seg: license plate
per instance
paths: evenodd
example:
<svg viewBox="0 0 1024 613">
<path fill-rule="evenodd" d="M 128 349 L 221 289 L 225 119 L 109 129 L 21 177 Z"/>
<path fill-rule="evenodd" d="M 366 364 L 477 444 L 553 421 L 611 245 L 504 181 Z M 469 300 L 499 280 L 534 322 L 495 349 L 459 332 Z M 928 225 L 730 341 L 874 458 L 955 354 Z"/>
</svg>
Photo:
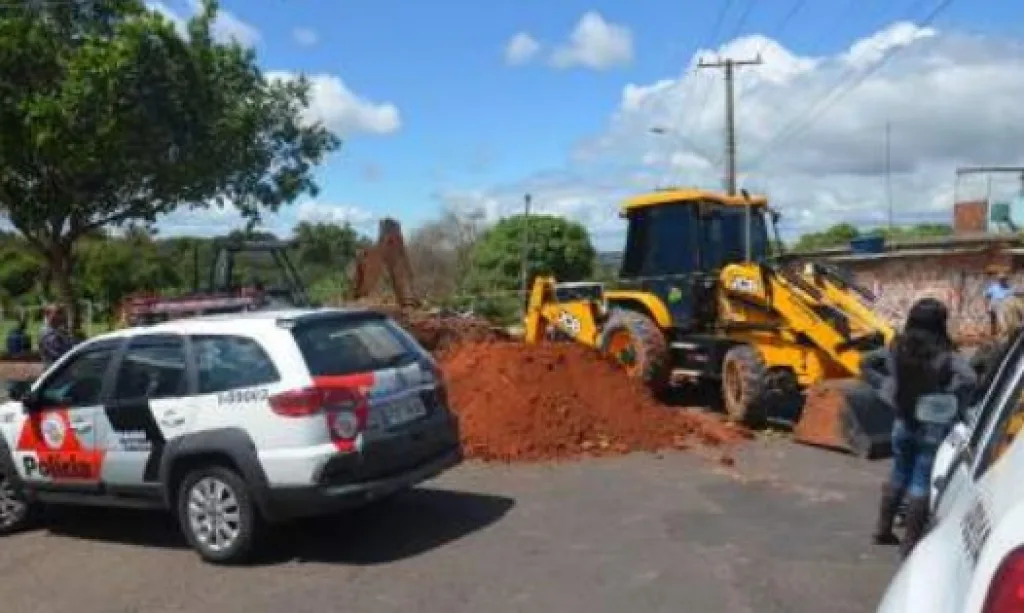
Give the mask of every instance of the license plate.
<svg viewBox="0 0 1024 613">
<path fill-rule="evenodd" d="M 418 395 L 406 398 L 382 407 L 382 412 L 384 419 L 384 425 L 389 427 L 403 424 L 417 419 L 426 415 L 426 406 Z"/>
</svg>

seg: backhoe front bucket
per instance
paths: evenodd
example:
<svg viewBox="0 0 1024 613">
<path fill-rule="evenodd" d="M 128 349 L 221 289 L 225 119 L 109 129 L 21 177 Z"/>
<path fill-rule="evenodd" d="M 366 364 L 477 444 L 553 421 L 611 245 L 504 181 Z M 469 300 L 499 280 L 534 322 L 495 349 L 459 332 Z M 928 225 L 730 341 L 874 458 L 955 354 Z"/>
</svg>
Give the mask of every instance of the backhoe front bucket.
<svg viewBox="0 0 1024 613">
<path fill-rule="evenodd" d="M 882 458 L 891 456 L 891 434 L 894 418 L 893 412 L 867 384 L 857 379 L 838 379 L 824 382 L 807 390 L 807 396 L 802 413 L 793 430 L 794 440 L 801 443 L 846 451 L 863 458 Z"/>
</svg>

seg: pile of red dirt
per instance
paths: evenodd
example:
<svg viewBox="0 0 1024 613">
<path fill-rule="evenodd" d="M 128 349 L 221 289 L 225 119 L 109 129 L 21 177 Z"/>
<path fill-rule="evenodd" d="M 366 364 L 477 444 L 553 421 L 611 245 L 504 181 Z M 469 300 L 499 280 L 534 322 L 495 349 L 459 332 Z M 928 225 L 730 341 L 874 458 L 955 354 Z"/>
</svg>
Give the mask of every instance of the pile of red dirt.
<svg viewBox="0 0 1024 613">
<path fill-rule="evenodd" d="M 506 342 L 462 343 L 438 354 L 448 382 L 451 405 L 459 416 L 464 452 L 470 458 L 493 461 L 540 461 L 689 447 L 693 445 L 722 446 L 751 438 L 750 432 L 709 414 L 665 407 L 650 397 L 643 387 L 626 377 L 621 369 L 587 348 L 573 344 L 548 344 L 528 345 Z M 731 457 L 723 454 L 721 460 L 729 465 Z"/>
<path fill-rule="evenodd" d="M 414 337 L 428 351 L 435 352 L 463 343 L 509 340 L 508 333 L 481 317 L 456 315 L 413 308 L 402 308 L 394 304 L 388 304 L 368 299 L 357 301 L 337 302 L 338 305 L 350 307 L 356 305 L 384 313 L 393 319 Z"/>
<path fill-rule="evenodd" d="M 462 344 L 506 340 L 510 339 L 504 331 L 481 318 L 457 316 L 437 315 L 424 313 L 412 312 L 394 315 L 398 322 L 415 337 L 420 344 L 429 351 L 434 352 L 441 351 Z"/>
</svg>

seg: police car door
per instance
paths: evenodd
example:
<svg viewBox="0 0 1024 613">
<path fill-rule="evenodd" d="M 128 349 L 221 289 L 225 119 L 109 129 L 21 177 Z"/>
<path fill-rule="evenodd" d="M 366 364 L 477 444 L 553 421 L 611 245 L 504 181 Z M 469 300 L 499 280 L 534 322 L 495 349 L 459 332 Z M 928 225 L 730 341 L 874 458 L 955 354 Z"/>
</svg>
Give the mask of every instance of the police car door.
<svg viewBox="0 0 1024 613">
<path fill-rule="evenodd" d="M 937 500 L 933 501 L 933 506 L 936 517 L 944 517 L 949 511 L 951 502 L 959 496 L 962 489 L 973 480 L 973 474 L 978 461 L 978 455 L 995 423 L 1005 411 L 1012 410 L 1011 404 L 1014 400 L 1014 391 L 1021 377 L 1021 367 L 1024 363 L 1024 336 L 1019 335 L 1014 339 L 1010 349 L 1004 357 L 984 396 L 976 408 L 976 413 L 968 436 L 965 441 L 957 445 L 949 467 L 944 475 L 937 475 L 933 493 L 937 495 Z"/>
<path fill-rule="evenodd" d="M 1024 450 L 1024 440 L 1019 440 L 1024 420 L 1024 360 L 1018 358 L 1011 364 L 1013 376 L 1003 392 L 998 407 L 985 425 L 968 457 L 958 469 L 963 486 L 948 503 L 950 510 L 948 521 L 956 521 L 965 563 L 955 581 L 965 581 L 962 592 L 966 610 L 979 610 L 993 572 L 1009 548 L 1020 544 L 1020 533 L 1014 527 L 1024 496 Z M 999 538 L 989 538 L 996 532 Z"/>
<path fill-rule="evenodd" d="M 104 485 L 114 493 L 130 493 L 134 490 L 143 495 L 147 489 L 157 491 L 160 463 L 167 440 L 182 433 L 188 424 L 191 413 L 189 401 L 190 378 L 183 337 L 171 334 L 148 334 L 132 337 L 118 362 L 111 393 L 99 418 L 98 425 L 107 455 L 103 475 Z"/>
<path fill-rule="evenodd" d="M 99 490 L 104 459 L 104 450 L 97 436 L 96 421 L 105 391 L 109 384 L 110 366 L 121 342 L 117 340 L 90 343 L 70 353 L 33 388 L 25 401 L 28 414 L 18 438 L 14 452 L 16 464 L 21 476 L 32 489 L 87 492 Z"/>
</svg>

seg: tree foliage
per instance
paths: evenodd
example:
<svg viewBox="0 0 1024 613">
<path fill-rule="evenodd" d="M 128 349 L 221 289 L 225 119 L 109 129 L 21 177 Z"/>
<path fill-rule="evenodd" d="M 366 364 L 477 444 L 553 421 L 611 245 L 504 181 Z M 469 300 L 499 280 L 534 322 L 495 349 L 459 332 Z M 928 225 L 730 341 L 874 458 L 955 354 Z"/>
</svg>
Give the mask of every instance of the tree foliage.
<svg viewBox="0 0 1024 613">
<path fill-rule="evenodd" d="M 83 241 L 80 247 L 81 253 L 75 271 L 79 279 L 83 297 L 112 307 L 131 294 L 138 292 L 156 292 L 168 287 L 176 287 L 182 283 L 176 262 L 162 255 L 156 242 L 147 234 L 132 234 L 122 239 L 103 238 Z"/>
<path fill-rule="evenodd" d="M 952 227 L 945 224 L 923 224 L 902 228 L 898 227 L 891 230 L 887 228 L 877 228 L 862 232 L 859 228 L 847 223 L 841 223 L 832 226 L 822 231 L 804 234 L 795 243 L 794 248 L 799 251 L 806 251 L 847 246 L 852 239 L 870 236 L 882 236 L 891 241 L 907 241 L 952 235 Z"/>
<path fill-rule="evenodd" d="M 0 210 L 46 262 L 65 300 L 74 303 L 72 276 L 76 242 L 96 229 L 130 223 L 148 224 L 179 207 L 235 206 L 254 225 L 264 214 L 316 190 L 310 169 L 341 143 L 321 125 L 303 124 L 300 113 L 307 105 L 307 81 L 268 81 L 259 69 L 253 50 L 214 41 L 212 30 L 218 3 L 206 0 L 182 36 L 168 20 L 139 0 L 96 0 L 89 2 L 38 2 L 23 0 L 0 7 L 0 152 Z"/>
<path fill-rule="evenodd" d="M 470 292 L 486 295 L 495 292 L 507 292 L 520 290 L 522 241 L 524 231 L 528 232 L 527 287 L 537 275 L 553 275 L 560 281 L 573 281 L 588 279 L 593 272 L 596 253 L 586 229 L 582 224 L 552 215 L 518 215 L 503 219 L 485 232 L 473 247 L 471 258 L 472 269 L 468 281 Z M 508 320 L 525 299 L 514 294 L 485 297 L 477 306 L 484 314 Z"/>
<path fill-rule="evenodd" d="M 413 270 L 415 290 L 418 296 L 431 301 L 448 302 L 464 289 L 472 266 L 473 249 L 483 230 L 483 215 L 475 211 L 466 213 L 450 209 L 442 212 L 440 218 L 425 224 L 414 231 L 406 242 Z"/>
<path fill-rule="evenodd" d="M 592 274 L 596 255 L 587 230 L 583 225 L 564 218 L 550 215 L 518 215 L 503 219 L 486 231 L 474 247 L 471 259 L 473 270 L 470 280 L 475 290 L 518 290 L 520 285 L 522 242 L 524 232 L 528 233 L 527 265 L 528 283 L 537 275 L 554 275 L 559 281 L 573 281 L 586 279 Z"/>
<path fill-rule="evenodd" d="M 12 243 L 0 250 L 0 290 L 6 300 L 24 295 L 36 288 L 43 269 L 43 264 L 39 259 L 26 252 L 23 244 Z"/>
</svg>

